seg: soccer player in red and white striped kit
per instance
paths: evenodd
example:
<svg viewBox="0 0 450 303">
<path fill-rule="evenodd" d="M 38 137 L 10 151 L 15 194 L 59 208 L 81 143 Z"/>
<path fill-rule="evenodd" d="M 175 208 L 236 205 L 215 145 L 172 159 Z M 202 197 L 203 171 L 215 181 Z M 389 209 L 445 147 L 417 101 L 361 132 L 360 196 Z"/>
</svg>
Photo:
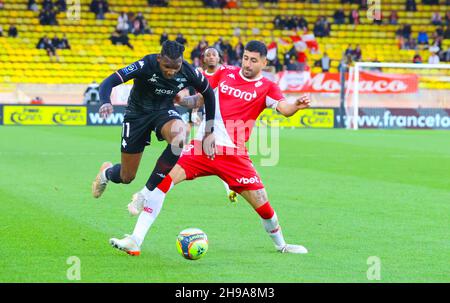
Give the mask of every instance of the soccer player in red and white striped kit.
<svg viewBox="0 0 450 303">
<path fill-rule="evenodd" d="M 287 102 L 277 85 L 261 75 L 267 63 L 267 49 L 264 43 L 257 41 L 250 41 L 245 47 L 242 63 L 242 68 L 231 66 L 222 66 L 209 80 L 211 87 L 215 89 L 216 105 L 214 128 L 217 149 L 215 155 L 206 154 L 203 148 L 201 139 L 204 133 L 204 122 L 200 126 L 195 139 L 186 147 L 176 165 L 157 187 L 152 191 L 142 189 L 141 194 L 145 195 L 145 200 L 134 200 L 129 206 L 130 213 L 140 213 L 133 234 L 122 239 L 112 238 L 109 243 L 114 247 L 124 251 L 131 255 L 139 255 L 142 243 L 148 231 L 160 212 L 167 193 L 177 184 L 185 180 L 192 180 L 199 177 L 215 175 L 219 177 L 229 185 L 230 189 L 236 192 L 249 202 L 261 218 L 264 228 L 272 240 L 276 249 L 280 252 L 302 254 L 307 253 L 307 249 L 300 245 L 287 244 L 284 239 L 277 215 L 270 203 L 264 186 L 249 157 L 245 145 L 249 138 L 255 122 L 262 111 L 266 108 L 273 108 L 286 117 L 292 116 L 298 111 L 309 107 L 310 101 L 308 95 L 302 95 L 293 103 Z M 181 102 L 186 106 L 199 107 L 203 101 L 200 95 L 183 98 Z"/>
</svg>

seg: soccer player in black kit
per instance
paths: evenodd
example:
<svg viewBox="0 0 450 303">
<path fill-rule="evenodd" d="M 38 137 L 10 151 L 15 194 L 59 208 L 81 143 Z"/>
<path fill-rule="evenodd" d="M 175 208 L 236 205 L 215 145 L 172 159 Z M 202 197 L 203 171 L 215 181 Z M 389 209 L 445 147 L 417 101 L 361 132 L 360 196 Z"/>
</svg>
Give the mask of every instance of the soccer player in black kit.
<svg viewBox="0 0 450 303">
<path fill-rule="evenodd" d="M 213 124 L 215 113 L 215 95 L 206 78 L 183 59 L 184 46 L 177 42 L 169 40 L 163 43 L 161 53 L 148 55 L 136 62 L 115 72 L 103 81 L 100 86 L 100 99 L 102 104 L 99 110 L 100 115 L 105 118 L 114 112 L 110 99 L 110 95 L 113 87 L 134 79 L 134 84 L 129 96 L 122 128 L 121 151 L 121 163 L 113 165 L 110 161 L 103 163 L 92 185 L 92 193 L 95 198 L 99 198 L 104 191 L 108 182 L 129 184 L 135 178 L 145 146 L 149 145 L 151 132 L 154 131 L 159 141 L 165 140 L 168 144 L 157 161 L 155 167 L 143 189 L 133 196 L 133 200 L 145 200 L 146 194 L 152 192 L 176 163 L 181 153 L 186 135 L 185 125 L 180 116 L 175 109 L 174 99 L 178 92 L 187 87 L 191 86 L 204 96 L 205 104 L 205 117 L 207 122 L 207 131 L 204 136 L 203 147 L 206 153 L 213 159 L 215 152 L 215 140 L 213 132 Z"/>
</svg>

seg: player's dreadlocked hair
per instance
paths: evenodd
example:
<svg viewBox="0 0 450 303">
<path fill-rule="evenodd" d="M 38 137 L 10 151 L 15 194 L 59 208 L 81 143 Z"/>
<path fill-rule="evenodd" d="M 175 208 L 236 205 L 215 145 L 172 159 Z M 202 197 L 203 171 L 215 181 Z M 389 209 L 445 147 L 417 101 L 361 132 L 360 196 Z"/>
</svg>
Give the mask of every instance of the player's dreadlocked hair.
<svg viewBox="0 0 450 303">
<path fill-rule="evenodd" d="M 267 48 L 265 44 L 259 41 L 253 40 L 251 41 L 250 41 L 246 44 L 245 49 L 246 50 L 250 52 L 258 52 L 262 58 L 267 56 Z"/>
<path fill-rule="evenodd" d="M 175 41 L 167 40 L 162 44 L 161 56 L 165 56 L 173 60 L 175 60 L 183 56 L 183 53 L 185 49 L 185 47 L 181 44 Z"/>
</svg>

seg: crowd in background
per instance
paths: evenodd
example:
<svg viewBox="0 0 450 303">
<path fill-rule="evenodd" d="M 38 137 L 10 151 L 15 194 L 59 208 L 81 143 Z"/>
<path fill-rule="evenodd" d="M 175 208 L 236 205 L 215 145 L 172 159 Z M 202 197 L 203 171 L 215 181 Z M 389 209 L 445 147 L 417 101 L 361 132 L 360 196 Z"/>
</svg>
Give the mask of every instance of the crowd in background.
<svg viewBox="0 0 450 303">
<path fill-rule="evenodd" d="M 450 50 L 442 50 L 442 41 L 450 38 L 450 10 L 443 15 L 439 12 L 431 12 L 430 17 L 430 24 L 436 26 L 435 32 L 430 36 L 424 27 L 414 34 L 410 24 L 402 24 L 396 11 L 391 11 L 386 14 L 378 14 L 374 24 L 382 24 L 401 25 L 396 32 L 396 37 L 400 49 L 421 50 L 429 50 L 433 53 L 429 62 L 449 61 Z M 348 14 L 342 9 L 337 9 L 332 16 L 318 16 L 314 24 L 309 24 L 303 15 L 277 16 L 273 19 L 274 28 L 282 30 L 292 30 L 300 32 L 311 32 L 317 37 L 328 37 L 334 25 L 351 24 L 356 26 L 360 24 L 360 18 L 358 9 L 351 10 Z M 140 35 L 153 33 L 141 11 L 136 14 L 122 12 L 118 16 L 116 28 L 110 37 L 111 43 L 126 45 L 133 50 L 128 34 Z M 67 10 L 66 0 L 41 0 L 38 4 L 36 0 L 28 0 L 28 9 L 39 13 L 38 17 L 40 25 L 58 25 L 57 14 Z M 308 67 L 306 56 L 293 47 L 283 55 L 283 62 L 279 62 L 278 57 L 269 63 L 278 70 L 303 70 Z M 231 45 L 229 41 L 221 37 L 213 44 L 221 53 L 225 63 L 235 65 L 239 65 L 243 47 L 241 39 L 236 45 Z M 105 19 L 105 14 L 111 11 L 107 0 L 92 0 L 90 4 L 90 11 L 100 20 Z M 216 8 L 238 8 L 243 1 L 231 0 L 203 0 L 205 7 Z M 347 63 L 362 60 L 360 45 L 354 47 L 350 45 L 342 56 Z M 54 53 L 53 49 L 68 48 L 68 43 L 62 47 L 55 41 L 43 37 L 38 44 L 45 47 L 38 47 L 49 50 L 50 54 Z M 203 38 L 191 53 L 191 59 L 197 66 L 203 49 L 208 46 L 208 42 Z M 313 63 L 315 67 L 320 66 L 324 71 L 328 71 L 330 61 L 328 55 L 324 53 L 321 59 Z M 367 9 L 367 0 L 341 0 L 341 4 L 357 4 L 360 10 Z M 405 11 L 417 11 L 417 5 L 416 0 L 405 0 Z M 170 0 L 147 0 L 148 6 L 168 6 Z M 421 0 L 422 4 L 427 5 L 450 4 L 450 0 Z M 8 30 L 8 37 L 18 37 L 18 31 L 15 25 L 11 25 Z M 175 40 L 187 46 L 188 41 L 180 32 Z M 260 4 L 268 3 L 277 4 L 279 0 L 258 0 Z M 423 62 L 418 51 L 412 61 L 418 63 Z M 320 3 L 320 0 L 293 0 L 293 2 L 301 2 Z M 168 33 L 162 33 L 160 43 L 168 39 Z M 240 37 L 241 29 L 237 27 L 234 31 L 234 35 Z M 255 35 L 259 34 L 259 28 L 253 28 L 252 31 Z M 4 0 L 0 0 L 0 9 L 4 8 Z M 4 36 L 3 29 L 0 27 L 0 36 Z"/>
</svg>

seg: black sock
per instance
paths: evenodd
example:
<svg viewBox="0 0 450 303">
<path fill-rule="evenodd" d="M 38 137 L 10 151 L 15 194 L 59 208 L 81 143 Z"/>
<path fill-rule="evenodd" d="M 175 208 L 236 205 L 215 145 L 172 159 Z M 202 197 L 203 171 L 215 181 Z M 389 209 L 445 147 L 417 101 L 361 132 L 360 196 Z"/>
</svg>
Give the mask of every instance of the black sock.
<svg viewBox="0 0 450 303">
<path fill-rule="evenodd" d="M 117 164 L 112 167 L 107 169 L 105 173 L 106 178 L 114 183 L 123 183 L 122 180 L 120 176 L 121 164 Z"/>
<path fill-rule="evenodd" d="M 145 186 L 152 192 L 156 187 L 164 178 L 170 171 L 174 167 L 178 160 L 182 149 L 178 147 L 175 147 L 169 144 L 163 152 L 159 158 L 152 173 L 151 174 Z"/>
</svg>

